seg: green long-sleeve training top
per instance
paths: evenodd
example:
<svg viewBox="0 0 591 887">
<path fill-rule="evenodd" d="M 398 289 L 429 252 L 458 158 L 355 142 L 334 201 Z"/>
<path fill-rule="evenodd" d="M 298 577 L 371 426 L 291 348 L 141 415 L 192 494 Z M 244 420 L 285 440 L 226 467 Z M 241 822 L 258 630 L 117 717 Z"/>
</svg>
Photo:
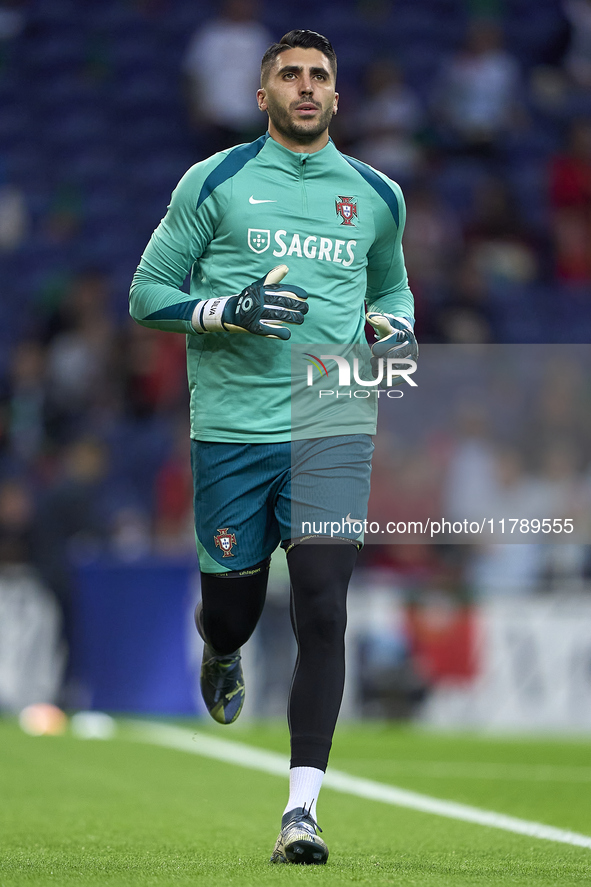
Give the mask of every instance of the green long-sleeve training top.
<svg viewBox="0 0 591 887">
<path fill-rule="evenodd" d="M 291 345 L 364 343 L 365 301 L 369 310 L 413 317 L 413 299 L 407 279 L 401 242 L 405 219 L 405 204 L 398 185 L 369 166 L 339 152 L 331 141 L 321 150 L 311 154 L 291 152 L 266 134 L 255 141 L 218 153 L 190 168 L 174 191 L 166 215 L 152 235 L 132 281 L 129 312 L 137 322 L 150 327 L 187 334 L 187 359 L 191 406 L 191 436 L 196 440 L 255 443 L 291 440 Z M 299 285 L 309 293 L 309 311 L 302 326 L 290 326 L 291 340 L 285 341 L 248 334 L 214 333 L 196 334 L 190 321 L 198 300 L 235 294 L 279 264 L 287 264 L 290 271 L 282 283 Z M 190 295 L 179 289 L 190 272 Z"/>
</svg>

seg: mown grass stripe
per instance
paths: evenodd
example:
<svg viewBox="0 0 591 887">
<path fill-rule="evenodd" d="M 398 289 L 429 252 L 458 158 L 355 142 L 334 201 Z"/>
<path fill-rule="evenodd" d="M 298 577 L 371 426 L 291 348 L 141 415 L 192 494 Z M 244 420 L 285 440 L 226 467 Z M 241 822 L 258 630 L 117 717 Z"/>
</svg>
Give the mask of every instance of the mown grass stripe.
<svg viewBox="0 0 591 887">
<path fill-rule="evenodd" d="M 440 816 L 498 829 L 539 839 L 557 842 L 591 849 L 591 836 L 581 834 L 451 801 L 444 800 L 351 775 L 331 768 L 326 774 L 323 786 L 343 793 Z M 243 767 L 287 778 L 289 761 L 287 757 L 278 753 L 255 748 L 236 741 L 209 736 L 200 732 L 174 726 L 143 721 L 128 722 L 128 735 L 140 741 L 188 752 Z"/>
<path fill-rule="evenodd" d="M 401 758 L 388 761 L 389 770 L 399 770 L 405 774 L 425 778 L 451 779 L 496 780 L 535 782 L 573 783 L 578 784 L 591 782 L 591 767 L 582 766 L 551 765 L 541 764 L 512 764 L 481 762 L 420 761 Z"/>
</svg>

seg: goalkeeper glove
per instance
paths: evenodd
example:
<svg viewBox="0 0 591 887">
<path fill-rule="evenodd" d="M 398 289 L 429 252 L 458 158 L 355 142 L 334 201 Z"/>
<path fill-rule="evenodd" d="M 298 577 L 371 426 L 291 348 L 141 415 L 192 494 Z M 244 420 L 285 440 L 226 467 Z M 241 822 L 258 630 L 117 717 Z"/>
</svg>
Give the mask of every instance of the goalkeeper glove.
<svg viewBox="0 0 591 887">
<path fill-rule="evenodd" d="M 379 376 L 379 362 L 380 358 L 384 359 L 386 368 L 380 385 L 385 388 L 399 384 L 403 381 L 403 376 L 392 376 L 388 368 L 388 361 L 392 359 L 417 360 L 419 352 L 417 341 L 413 331 L 413 319 L 405 317 L 398 317 L 388 314 L 372 312 L 366 314 L 367 320 L 373 327 L 376 332 L 377 341 L 371 348 L 372 357 L 371 362 L 374 378 Z M 408 364 L 404 363 L 400 368 L 408 371 Z"/>
<path fill-rule="evenodd" d="M 283 324 L 302 324 L 309 307 L 306 301 L 308 294 L 298 286 L 277 286 L 288 271 L 288 267 L 283 264 L 271 270 L 265 277 L 250 284 L 239 294 L 226 297 L 203 300 L 197 304 L 193 312 L 192 324 L 197 333 L 226 331 L 232 333 L 247 333 L 285 340 L 290 339 L 291 333 Z"/>
</svg>

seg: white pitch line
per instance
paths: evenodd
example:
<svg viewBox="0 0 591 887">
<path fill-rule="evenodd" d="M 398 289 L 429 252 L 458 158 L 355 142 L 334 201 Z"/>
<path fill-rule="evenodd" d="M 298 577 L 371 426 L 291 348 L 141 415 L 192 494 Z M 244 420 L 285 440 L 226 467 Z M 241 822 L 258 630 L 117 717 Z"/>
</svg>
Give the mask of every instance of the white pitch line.
<svg viewBox="0 0 591 887">
<path fill-rule="evenodd" d="M 325 775 L 323 786 L 343 793 L 444 817 L 468 822 L 527 836 L 591 849 L 591 836 L 581 834 L 451 801 L 444 800 L 351 775 L 331 768 Z M 258 749 L 236 741 L 214 737 L 201 733 L 174 726 L 142 721 L 128 721 L 127 724 L 136 740 L 188 752 L 232 764 L 287 778 L 289 761 L 286 756 L 274 752 Z"/>
</svg>

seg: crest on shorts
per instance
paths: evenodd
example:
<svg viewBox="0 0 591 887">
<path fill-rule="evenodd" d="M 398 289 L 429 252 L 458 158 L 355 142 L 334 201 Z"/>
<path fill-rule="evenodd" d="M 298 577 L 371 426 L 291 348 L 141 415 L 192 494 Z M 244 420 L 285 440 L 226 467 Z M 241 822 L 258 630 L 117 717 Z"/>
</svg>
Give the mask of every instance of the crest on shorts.
<svg viewBox="0 0 591 887">
<path fill-rule="evenodd" d="M 264 252 L 269 248 L 270 242 L 270 230 L 266 229 L 256 229 L 248 228 L 248 244 L 251 250 L 259 254 Z"/>
<path fill-rule="evenodd" d="M 218 529 L 218 535 L 214 537 L 215 545 L 223 551 L 223 557 L 235 556 L 232 552 L 232 547 L 237 544 L 235 534 L 227 532 L 229 528 Z"/>
<path fill-rule="evenodd" d="M 341 225 L 353 226 L 353 219 L 357 217 L 357 200 L 352 197 L 340 196 L 335 200 L 336 208 L 336 213 L 341 216 L 342 220 Z"/>
</svg>

